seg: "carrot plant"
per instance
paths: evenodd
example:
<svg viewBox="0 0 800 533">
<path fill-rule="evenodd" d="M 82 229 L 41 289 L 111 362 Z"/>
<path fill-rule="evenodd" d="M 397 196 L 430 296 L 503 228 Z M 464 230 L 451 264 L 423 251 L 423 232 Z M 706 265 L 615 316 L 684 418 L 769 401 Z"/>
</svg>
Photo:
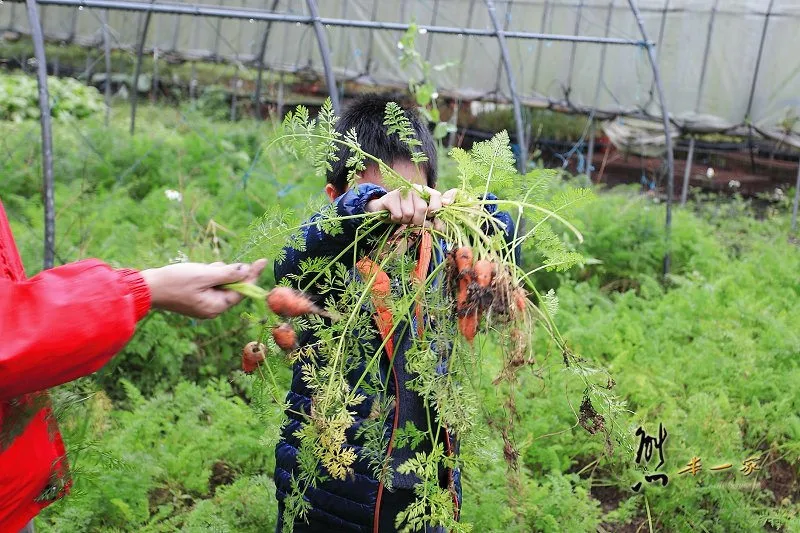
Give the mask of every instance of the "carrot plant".
<svg viewBox="0 0 800 533">
<path fill-rule="evenodd" d="M 481 427 L 488 424 L 503 433 L 503 453 L 509 469 L 509 491 L 522 491 L 515 438 L 515 398 L 522 382 L 535 368 L 534 332 L 543 331 L 563 360 L 564 368 L 584 384 L 584 398 L 577 421 L 592 433 L 602 433 L 610 447 L 612 437 L 625 441 L 614 420 L 624 407 L 612 394 L 613 379 L 572 352 L 553 321 L 559 305 L 554 292 L 540 293 L 532 281 L 539 270 L 564 270 L 583 261 L 580 254 L 569 249 L 556 230 L 571 233 L 581 242 L 581 233 L 567 218 L 571 210 L 589 201 L 593 195 L 586 189 L 570 189 L 545 201 L 545 192 L 553 174 L 543 169 L 519 176 L 505 131 L 467 151 L 456 148 L 449 153 L 458 165 L 459 181 L 455 201 L 437 212 L 435 223 L 418 228 L 387 224 L 385 213 L 378 212 L 346 217 L 338 216 L 333 205 L 322 208 L 318 217 L 298 226 L 286 224 L 286 213 L 269 212 L 252 224 L 240 255 L 284 259 L 286 246 L 302 249 L 304 230 L 313 226 L 332 236 L 343 231 L 342 224 L 357 224 L 355 238 L 334 257 L 307 259 L 287 282 L 317 296 L 324 313 L 288 318 L 292 327 L 309 332 L 314 341 L 290 351 L 289 360 L 301 364 L 303 381 L 312 393 L 310 412 L 291 413 L 305 421 L 295 435 L 300 443 L 291 494 L 285 499 L 285 530 L 290 531 L 296 518 L 304 519 L 310 504 L 303 496 L 307 488 L 330 478 L 346 480 L 358 458 L 346 436 L 359 410 L 370 413 L 356 434 L 375 477 L 389 490 L 393 479 L 391 451 L 399 445 L 412 447 L 416 455 L 396 468 L 400 474 L 414 474 L 420 481 L 414 488 L 416 499 L 397 519 L 402 531 L 421 531 L 427 523 L 454 531 L 470 531 L 470 525 L 458 521 L 453 482 L 445 489 L 439 485 L 439 467 L 469 469 L 469 458 L 454 453 L 449 435 L 466 447 L 478 442 Z M 359 174 L 369 165 L 377 166 L 388 188 L 406 190 L 416 187 L 385 162 L 363 151 L 354 130 L 341 134 L 335 130 L 336 118 L 328 101 L 314 120 L 303 106 L 286 116 L 281 133 L 267 148 L 278 146 L 312 163 L 318 176 L 324 176 L 345 146 L 350 187 L 357 187 Z M 392 376 L 398 389 L 396 373 L 380 374 L 381 357 L 392 361 L 400 343 L 405 345 L 405 367 L 412 379 L 402 385 L 420 396 L 429 415 L 427 427 L 396 427 L 387 435 L 384 423 L 399 406 L 390 393 Z M 490 419 L 477 399 L 482 367 L 496 358 L 503 362 L 494 384 L 505 396 L 505 420 Z M 409 148 L 415 163 L 426 159 L 402 110 L 396 103 L 387 104 L 384 123 L 389 135 L 397 135 Z M 256 370 L 263 392 L 278 401 L 279 388 L 274 379 L 276 359 L 268 357 Z M 253 317 L 264 325 L 260 339 L 271 353 L 281 353 L 270 331 L 279 324 L 273 319 Z M 535 249 L 545 262 L 524 267 L 519 254 Z M 514 222 L 512 229 L 492 214 L 497 210 L 509 212 Z M 241 292 L 263 298 L 266 293 L 235 286 Z M 364 349 L 377 339 L 379 350 Z M 496 199 L 489 192 L 498 192 L 507 199 Z M 373 405 L 364 405 L 368 397 L 376 398 Z M 486 349 L 488 338 L 497 349 Z"/>
</svg>

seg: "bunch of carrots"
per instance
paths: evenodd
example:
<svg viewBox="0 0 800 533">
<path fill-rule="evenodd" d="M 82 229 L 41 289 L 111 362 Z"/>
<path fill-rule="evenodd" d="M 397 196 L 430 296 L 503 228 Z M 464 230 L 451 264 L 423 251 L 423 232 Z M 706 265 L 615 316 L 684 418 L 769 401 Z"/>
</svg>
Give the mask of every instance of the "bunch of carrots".
<svg viewBox="0 0 800 533">
<path fill-rule="evenodd" d="M 455 310 L 458 321 L 459 331 L 470 344 L 474 341 L 482 315 L 491 309 L 501 316 L 523 312 L 527 301 L 527 292 L 521 287 L 514 287 L 507 269 L 501 262 L 495 260 L 481 259 L 473 262 L 474 256 L 472 248 L 468 246 L 462 246 L 453 251 L 448 258 L 449 282 L 455 293 Z M 514 308 L 509 308 L 507 304 L 508 296 L 512 297 Z"/>
<path fill-rule="evenodd" d="M 330 314 L 313 303 L 311 299 L 302 292 L 286 287 L 276 287 L 268 292 L 254 285 L 241 283 L 231 283 L 224 287 L 251 297 L 264 300 L 271 311 L 284 319 L 293 318 L 314 314 L 331 318 Z M 253 341 L 246 344 L 242 352 L 242 370 L 247 373 L 252 373 L 264 361 L 267 350 L 265 344 Z M 272 329 L 272 336 L 278 346 L 286 352 L 291 352 L 298 348 L 297 335 L 293 327 L 287 322 L 282 322 Z"/>
</svg>

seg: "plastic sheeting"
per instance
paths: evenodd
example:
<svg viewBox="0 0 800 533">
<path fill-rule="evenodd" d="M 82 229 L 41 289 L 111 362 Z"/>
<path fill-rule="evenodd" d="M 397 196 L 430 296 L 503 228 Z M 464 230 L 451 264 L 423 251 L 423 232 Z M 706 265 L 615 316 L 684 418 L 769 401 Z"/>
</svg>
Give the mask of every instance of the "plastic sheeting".
<svg viewBox="0 0 800 533">
<path fill-rule="evenodd" d="M 796 0 L 638 0 L 649 36 L 657 45 L 658 63 L 664 82 L 670 116 L 674 123 L 688 131 L 722 131 L 745 124 L 753 124 L 765 135 L 782 136 L 790 117 L 800 115 L 800 3 Z M 511 39 L 507 40 L 520 96 L 528 105 L 550 105 L 582 112 L 593 110 L 602 115 L 628 114 L 661 116 L 644 47 Z M 627 0 L 509 0 L 496 2 L 498 15 L 507 30 L 641 39 Z M 188 57 L 213 57 L 231 61 L 256 62 L 265 22 L 171 15 L 154 15 L 145 47 Z M 510 96 L 501 63 L 498 41 L 493 37 L 471 37 L 419 34 L 418 49 L 435 65 L 456 60 L 457 66 L 435 73 L 440 91 L 470 99 L 508 100 Z M 321 17 L 492 29 L 483 0 L 322 0 L 318 2 Z M 396 31 L 328 27 L 327 32 L 336 76 L 374 84 L 405 85 L 411 74 L 400 69 L 396 44 L 401 32 Z M 307 24 L 273 22 L 264 63 L 269 69 L 294 71 L 308 68 L 321 73 L 322 63 L 312 26 Z M 41 6 L 46 37 L 97 46 L 102 42 L 99 9 Z M 113 47 L 134 49 L 144 14 L 116 11 L 109 13 Z M 27 33 L 28 27 L 23 4 L 0 3 L 0 27 Z M 273 2 L 208 0 L 205 5 L 261 10 Z M 280 0 L 277 12 L 307 15 L 305 0 Z M 757 79 L 758 54 L 765 22 L 767 26 Z M 798 142 L 799 126 L 795 126 L 792 144 Z M 602 54 L 606 55 L 603 72 L 600 68 Z M 156 2 L 162 4 L 191 2 Z"/>
</svg>

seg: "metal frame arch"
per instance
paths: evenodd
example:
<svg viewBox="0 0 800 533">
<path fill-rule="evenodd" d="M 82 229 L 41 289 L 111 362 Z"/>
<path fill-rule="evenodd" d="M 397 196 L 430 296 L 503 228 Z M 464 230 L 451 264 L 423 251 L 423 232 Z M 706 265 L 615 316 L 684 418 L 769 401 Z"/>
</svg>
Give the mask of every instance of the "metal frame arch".
<svg viewBox="0 0 800 533">
<path fill-rule="evenodd" d="M 131 91 L 131 108 L 130 135 L 134 135 L 135 131 L 135 124 L 138 101 L 138 91 L 139 81 L 143 59 L 143 55 L 144 47 L 153 11 L 149 9 L 146 13 L 141 35 L 137 48 L 137 56 L 134 76 Z M 156 0 L 151 0 L 149 4 L 153 5 Z"/>
<path fill-rule="evenodd" d="M 512 100 L 513 110 L 516 127 L 517 142 L 520 148 L 520 157 L 518 163 L 519 172 L 524 174 L 527 166 L 528 151 L 524 133 L 524 127 L 521 112 L 521 105 L 519 96 L 516 90 L 516 83 L 514 74 L 511 65 L 507 45 L 505 38 L 505 32 L 498 22 L 496 12 L 495 5 L 493 0 L 485 0 L 485 4 L 497 38 L 500 48 L 501 57 L 506 73 Z"/>
<path fill-rule="evenodd" d="M 27 11 L 37 65 L 38 95 L 39 102 L 42 145 L 43 193 L 45 232 L 43 269 L 49 269 L 54 266 L 55 250 L 55 221 L 52 128 L 51 122 L 46 58 L 44 38 L 36 0 L 26 0 Z"/>
<path fill-rule="evenodd" d="M 332 105 L 335 113 L 340 115 L 341 109 L 335 77 L 332 67 L 330 57 L 330 51 L 326 36 L 317 7 L 316 0 L 305 0 L 313 21 L 314 28 L 322 58 L 324 73 L 325 71 L 326 82 Z"/>
<path fill-rule="evenodd" d="M 254 97 L 254 103 L 256 107 L 258 120 L 262 118 L 261 111 L 261 97 L 263 78 L 264 62 L 269 36 L 271 31 L 272 21 L 267 21 L 264 35 L 260 46 L 258 60 L 259 61 L 257 78 Z M 279 0 L 273 0 L 270 11 L 274 12 L 276 10 Z"/>
<path fill-rule="evenodd" d="M 671 242 L 672 208 L 674 200 L 674 157 L 672 141 L 670 133 L 670 122 L 667 105 L 659 69 L 654 50 L 654 44 L 649 40 L 640 11 L 633 0 L 627 0 L 635 18 L 647 50 L 653 73 L 656 89 L 660 104 L 665 137 L 667 161 L 667 198 L 665 228 L 666 251 L 663 266 L 664 277 L 670 273 L 671 252 Z"/>
</svg>

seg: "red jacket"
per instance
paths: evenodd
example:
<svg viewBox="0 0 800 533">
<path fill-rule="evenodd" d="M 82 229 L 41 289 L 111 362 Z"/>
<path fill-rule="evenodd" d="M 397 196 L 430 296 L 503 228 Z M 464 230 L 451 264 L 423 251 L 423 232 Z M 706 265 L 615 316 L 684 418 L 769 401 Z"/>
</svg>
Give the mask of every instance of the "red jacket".
<svg viewBox="0 0 800 533">
<path fill-rule="evenodd" d="M 46 389 L 94 372 L 104 365 L 132 336 L 136 322 L 149 311 L 150 293 L 141 275 L 134 270 L 115 270 L 98 260 L 90 259 L 52 269 L 27 280 L 3 207 L 0 202 L 0 533 L 19 531 L 43 508 L 66 493 L 70 485 L 63 444 L 48 404 Z"/>
</svg>

